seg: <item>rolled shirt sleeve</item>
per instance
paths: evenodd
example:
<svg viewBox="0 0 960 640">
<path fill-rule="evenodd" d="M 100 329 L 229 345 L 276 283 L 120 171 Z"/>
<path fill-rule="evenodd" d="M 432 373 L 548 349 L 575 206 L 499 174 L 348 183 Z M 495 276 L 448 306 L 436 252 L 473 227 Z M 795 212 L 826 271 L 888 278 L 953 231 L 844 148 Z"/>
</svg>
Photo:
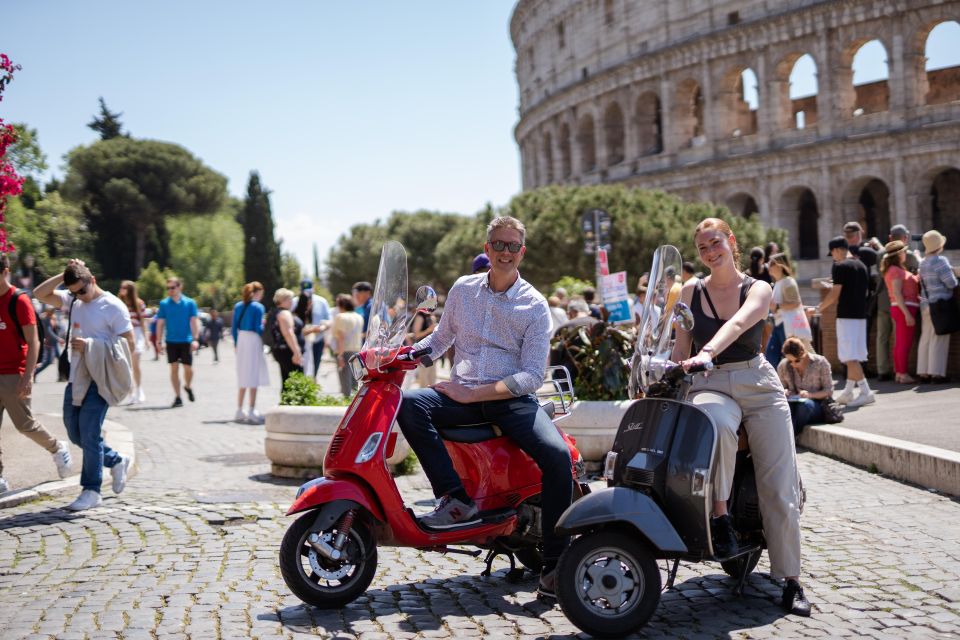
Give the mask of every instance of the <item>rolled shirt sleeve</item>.
<svg viewBox="0 0 960 640">
<path fill-rule="evenodd" d="M 537 315 L 533 318 L 524 334 L 520 360 L 522 370 L 503 379 L 504 383 L 515 397 L 535 393 L 543 383 L 546 365 L 549 354 L 549 347 L 551 331 L 551 316 L 547 302 L 545 300 L 536 307 Z"/>
</svg>

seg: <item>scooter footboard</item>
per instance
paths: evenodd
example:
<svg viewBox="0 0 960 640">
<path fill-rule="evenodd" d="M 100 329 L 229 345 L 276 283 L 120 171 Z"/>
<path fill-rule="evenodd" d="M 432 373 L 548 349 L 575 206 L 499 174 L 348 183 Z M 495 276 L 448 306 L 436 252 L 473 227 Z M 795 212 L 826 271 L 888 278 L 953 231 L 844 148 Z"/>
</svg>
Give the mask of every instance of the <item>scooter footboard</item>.
<svg viewBox="0 0 960 640">
<path fill-rule="evenodd" d="M 365 509 L 381 522 L 386 520 L 384 513 L 380 504 L 369 487 L 361 482 L 355 482 L 325 478 L 319 478 L 303 486 L 296 499 L 285 514 L 290 515 L 311 509 L 321 505 L 336 502 L 346 503 L 351 502 Z"/>
<path fill-rule="evenodd" d="M 572 504 L 562 515 L 556 527 L 556 533 L 563 535 L 575 535 L 606 525 L 620 523 L 629 525 L 646 538 L 652 547 L 665 556 L 683 555 L 689 551 L 672 525 L 658 505 L 646 494 L 624 487 L 604 488 L 585 496 Z"/>
</svg>

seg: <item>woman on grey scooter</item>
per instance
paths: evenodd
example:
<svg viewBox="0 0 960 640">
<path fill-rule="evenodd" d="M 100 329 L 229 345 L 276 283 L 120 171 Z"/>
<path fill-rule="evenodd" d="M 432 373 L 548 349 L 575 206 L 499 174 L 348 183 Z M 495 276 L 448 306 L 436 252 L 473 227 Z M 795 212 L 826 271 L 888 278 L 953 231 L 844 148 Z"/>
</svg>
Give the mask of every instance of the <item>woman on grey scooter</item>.
<svg viewBox="0 0 960 640">
<path fill-rule="evenodd" d="M 719 218 L 706 218 L 695 228 L 694 239 L 700 260 L 711 272 L 705 279 L 692 278 L 682 287 L 681 300 L 690 307 L 695 319 L 693 331 L 678 330 L 672 359 L 687 368 L 713 360 L 714 368 L 709 374 L 695 376 L 689 399 L 711 416 L 717 427 L 718 448 L 711 527 L 717 557 L 729 557 L 736 554 L 737 542 L 727 507 L 732 488 L 738 445 L 737 431 L 742 423 L 746 431 L 756 473 L 757 487 L 773 577 L 785 578 L 782 605 L 786 611 L 803 616 L 810 616 L 810 605 L 799 582 L 800 564 L 800 501 L 794 441 L 789 407 L 777 372 L 764 358 L 761 351 L 761 337 L 772 294 L 771 287 L 748 276 L 740 270 L 740 254 L 736 240 L 728 224 Z"/>
</svg>

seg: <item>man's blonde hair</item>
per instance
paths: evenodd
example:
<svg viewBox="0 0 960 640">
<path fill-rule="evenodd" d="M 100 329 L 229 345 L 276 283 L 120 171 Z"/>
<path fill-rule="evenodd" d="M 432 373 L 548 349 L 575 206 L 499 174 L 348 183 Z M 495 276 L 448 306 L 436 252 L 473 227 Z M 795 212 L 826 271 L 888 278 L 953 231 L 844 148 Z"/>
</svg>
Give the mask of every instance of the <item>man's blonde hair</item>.
<svg viewBox="0 0 960 640">
<path fill-rule="evenodd" d="M 521 244 L 525 244 L 525 225 L 519 220 L 510 216 L 498 216 L 491 221 L 487 228 L 487 241 L 490 242 L 494 231 L 500 228 L 506 228 L 518 230 L 521 235 Z"/>
</svg>

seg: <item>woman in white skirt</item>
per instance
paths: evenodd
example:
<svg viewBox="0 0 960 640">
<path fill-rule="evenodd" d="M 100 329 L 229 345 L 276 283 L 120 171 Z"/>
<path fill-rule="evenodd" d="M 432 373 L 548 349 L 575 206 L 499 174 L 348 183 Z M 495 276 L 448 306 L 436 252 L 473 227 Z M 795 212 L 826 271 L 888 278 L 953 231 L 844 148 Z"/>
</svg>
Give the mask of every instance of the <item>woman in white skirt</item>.
<svg viewBox="0 0 960 640">
<path fill-rule="evenodd" d="M 130 397 L 130 403 L 141 403 L 145 401 L 145 394 L 142 388 L 140 363 L 141 355 L 146 350 L 146 340 L 144 329 L 147 318 L 145 313 L 146 309 L 145 303 L 138 296 L 136 284 L 128 279 L 121 282 L 119 297 L 127 307 L 134 330 L 134 352 L 132 356 L 132 365 L 135 387 Z"/>
<path fill-rule="evenodd" d="M 265 309 L 261 302 L 264 290 L 263 286 L 258 280 L 243 285 L 242 300 L 235 305 L 233 312 L 232 333 L 236 354 L 236 368 L 238 383 L 237 408 L 235 418 L 236 422 L 251 424 L 263 424 L 264 418 L 255 408 L 258 387 L 269 385 L 266 359 L 264 354 L 262 338 Z M 243 408 L 244 397 L 249 390 L 249 412 L 245 412 Z"/>
</svg>

